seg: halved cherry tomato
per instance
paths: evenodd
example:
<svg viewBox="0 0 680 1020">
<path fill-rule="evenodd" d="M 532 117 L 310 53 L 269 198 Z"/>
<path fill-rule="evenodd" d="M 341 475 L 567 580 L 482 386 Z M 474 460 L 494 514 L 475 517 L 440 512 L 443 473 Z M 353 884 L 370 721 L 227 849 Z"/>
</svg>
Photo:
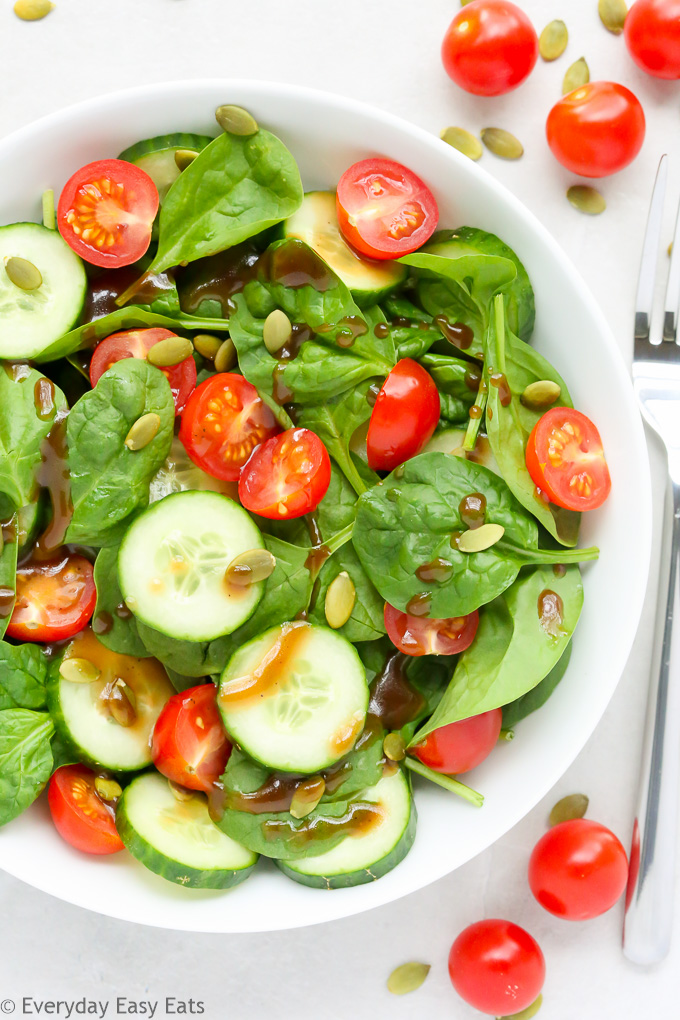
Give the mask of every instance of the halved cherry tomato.
<svg viewBox="0 0 680 1020">
<path fill-rule="evenodd" d="M 342 176 L 338 184 L 336 204 L 339 226 L 347 241 L 361 254 L 374 259 L 394 259 L 415 251 L 427 241 L 436 229 L 438 218 L 438 208 L 433 195 L 421 179 L 406 167 L 389 159 L 369 158 L 354 164 Z"/>
<path fill-rule="evenodd" d="M 413 754 L 422 762 L 434 771 L 450 775 L 460 774 L 471 770 L 487 758 L 496 745 L 502 727 L 502 710 L 499 708 L 440 727 L 427 736 L 424 741 L 413 748 Z"/>
<path fill-rule="evenodd" d="M 433 434 L 440 417 L 440 397 L 436 386 L 430 375 L 414 360 L 406 358 L 398 362 L 389 374 L 378 395 L 370 419 L 367 436 L 367 452 L 369 466 L 374 470 L 390 471 L 422 450 Z"/>
<path fill-rule="evenodd" d="M 116 830 L 113 807 L 101 799 L 95 789 L 95 773 L 83 764 L 63 765 L 52 774 L 48 790 L 48 804 L 55 827 L 64 840 L 77 849 L 86 853 L 102 855 L 115 853 L 125 848 Z"/>
<path fill-rule="evenodd" d="M 649 74 L 662 79 L 680 79 L 680 0 L 636 0 L 627 13 L 624 26 L 624 36 L 627 47 L 635 63 Z"/>
<path fill-rule="evenodd" d="M 618 838 L 605 826 L 587 819 L 579 818 L 557 824 L 541 837 L 531 855 L 528 874 L 530 888 L 537 901 L 550 913 L 568 920 L 586 920 L 596 917 L 610 909 L 620 898 L 626 886 L 628 874 L 628 863 L 625 850 Z"/>
<path fill-rule="evenodd" d="M 535 425 L 526 446 L 526 463 L 528 471 L 536 486 L 544 492 L 552 502 L 561 507 L 579 511 L 595 509 L 605 501 L 611 489 L 611 480 L 600 435 L 594 423 L 584 414 L 571 408 L 557 407 L 546 412 Z"/>
<path fill-rule="evenodd" d="M 245 508 L 261 516 L 276 520 L 297 518 L 314 510 L 322 500 L 330 484 L 330 459 L 324 444 L 316 434 L 305 428 L 292 428 L 267 441 L 255 451 L 242 472 L 239 482 L 239 499 Z"/>
<path fill-rule="evenodd" d="M 159 195 L 153 180 L 143 170 L 128 162 L 115 159 L 107 159 L 91 163 L 78 170 L 65 184 L 58 203 L 57 223 L 60 234 L 74 252 L 86 261 L 98 266 L 114 268 L 134 263 L 144 255 L 149 246 L 153 222 L 159 206 Z"/>
<path fill-rule="evenodd" d="M 256 389 L 240 375 L 229 373 L 220 373 L 205 380 L 194 390 L 182 415 L 179 437 L 191 459 L 205 471 L 215 477 L 229 481 L 237 481 L 245 464 L 255 449 L 280 431 L 273 413 L 260 397 Z"/>
<path fill-rule="evenodd" d="M 113 334 L 100 342 L 94 350 L 90 363 L 90 380 L 93 388 L 107 369 L 116 362 L 129 358 L 137 358 L 145 360 L 150 349 L 160 341 L 176 335 L 171 330 L 156 327 L 145 329 L 132 329 Z M 168 380 L 173 396 L 176 414 L 181 413 L 196 385 L 197 373 L 194 359 L 190 355 L 177 365 L 160 369 Z"/>
<path fill-rule="evenodd" d="M 231 744 L 226 735 L 216 703 L 216 686 L 211 683 L 191 688 L 171 697 L 163 709 L 155 725 L 152 738 L 152 753 L 155 766 L 164 776 L 181 785 L 191 789 L 209 791 L 223 773 L 231 751 Z"/>
<path fill-rule="evenodd" d="M 448 619 L 436 619 L 414 616 L 398 610 L 389 603 L 385 603 L 384 620 L 389 639 L 402 653 L 412 656 L 419 656 L 427 654 L 442 655 L 452 655 L 463 651 L 472 643 L 478 627 L 479 617 L 477 609 L 467 616 Z"/>
<path fill-rule="evenodd" d="M 456 15 L 448 29 L 443 41 L 441 55 L 446 72 L 453 81 L 468 92 L 479 95 L 492 96 L 503 94 L 519 86 L 529 75 L 536 63 L 538 55 L 538 38 L 531 22 L 524 12 L 508 0 L 473 0 Z"/>
<path fill-rule="evenodd" d="M 466 1002 L 483 1013 L 499 1017 L 509 1017 L 527 1008 L 538 998 L 545 980 L 545 960 L 539 945 L 531 935 L 516 924 L 502 919 L 486 919 L 468 926 L 455 940 L 450 951 L 448 963 L 449 975 L 455 989 Z"/>
<path fill-rule="evenodd" d="M 643 143 L 645 134 L 645 119 L 642 107 L 635 95 L 622 85 L 606 81 L 590 82 L 569 93 L 554 105 L 547 118 L 546 133 L 549 146 L 557 160 L 570 171 L 588 177 L 598 178 L 620 171 L 636 157 Z"/>
<path fill-rule="evenodd" d="M 47 561 L 27 561 L 17 567 L 16 584 L 16 598 L 6 635 L 23 641 L 46 642 L 65 640 L 76 634 L 86 626 L 94 612 L 96 596 L 92 564 L 81 555 L 65 552 Z"/>
</svg>

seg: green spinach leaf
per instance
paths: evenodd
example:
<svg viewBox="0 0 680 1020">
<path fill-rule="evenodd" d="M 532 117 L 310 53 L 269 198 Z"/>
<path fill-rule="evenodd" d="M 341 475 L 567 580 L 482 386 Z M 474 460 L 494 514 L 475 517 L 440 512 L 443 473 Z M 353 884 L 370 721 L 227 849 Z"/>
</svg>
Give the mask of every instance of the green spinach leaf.
<svg viewBox="0 0 680 1020">
<path fill-rule="evenodd" d="M 513 729 L 519 721 L 543 706 L 552 694 L 565 674 L 571 657 L 572 643 L 570 642 L 557 663 L 544 678 L 534 688 L 524 695 L 508 704 L 503 706 L 503 728 L 508 729 Z"/>
<path fill-rule="evenodd" d="M 97 592 L 97 600 L 93 620 L 93 624 L 98 640 L 106 647 L 117 653 L 143 658 L 149 655 L 138 633 L 136 619 L 124 605 L 122 593 L 119 586 L 117 564 L 119 548 L 117 545 L 100 550 L 95 561 L 94 572 L 94 579 Z"/>
<path fill-rule="evenodd" d="M 371 382 L 369 378 L 344 394 L 322 403 L 300 406 L 297 417 L 297 424 L 316 433 L 324 443 L 329 454 L 341 469 L 356 494 L 361 494 L 367 488 L 357 468 L 349 448 L 350 441 L 356 430 L 370 418 L 371 409 L 367 396 Z"/>
<path fill-rule="evenodd" d="M 51 775 L 53 761 L 50 740 L 55 728 L 48 714 L 19 708 L 0 711 L 0 826 L 15 818 L 36 799 Z"/>
<path fill-rule="evenodd" d="M 12 593 L 16 592 L 16 573 L 18 553 L 18 544 L 16 532 L 11 536 L 12 540 L 6 537 L 0 551 L 0 640 L 4 635 L 10 619 L 14 603 L 11 597 Z"/>
<path fill-rule="evenodd" d="M 46 701 L 45 687 L 47 677 L 48 661 L 40 645 L 28 643 L 16 646 L 0 640 L 0 711 L 16 708 L 31 709 L 40 709 L 45 707 Z"/>
<path fill-rule="evenodd" d="M 428 353 L 420 358 L 420 362 L 432 377 L 439 391 L 441 404 L 440 414 L 443 419 L 455 423 L 467 422 L 469 418 L 469 409 L 475 402 L 477 394 L 477 386 L 474 381 L 479 375 L 470 370 L 475 368 L 471 363 L 460 358 L 434 353 Z"/>
<path fill-rule="evenodd" d="M 423 708 L 416 717 L 404 725 L 400 731 L 404 741 L 408 745 L 421 723 L 433 714 L 441 700 L 451 679 L 456 660 L 455 657 L 445 656 L 426 655 L 413 658 L 407 663 L 406 674 L 409 684 L 422 695 L 424 702 Z"/>
<path fill-rule="evenodd" d="M 41 445 L 51 428 L 57 415 L 62 416 L 67 409 L 64 393 L 54 387 L 53 409 L 46 414 L 39 413 L 40 403 L 37 388 L 45 377 L 34 369 L 27 367 L 15 375 L 10 371 L 0 371 L 0 491 L 15 511 L 36 500 L 37 488 L 35 473 L 41 462 Z M 49 387 L 54 385 L 44 382 Z"/>
</svg>

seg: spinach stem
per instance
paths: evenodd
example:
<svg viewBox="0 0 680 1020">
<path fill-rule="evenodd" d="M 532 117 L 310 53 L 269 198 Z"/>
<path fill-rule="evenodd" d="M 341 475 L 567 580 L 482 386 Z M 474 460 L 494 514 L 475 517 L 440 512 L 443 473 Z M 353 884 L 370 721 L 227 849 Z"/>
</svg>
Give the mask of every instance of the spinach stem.
<svg viewBox="0 0 680 1020">
<path fill-rule="evenodd" d="M 447 790 L 460 796 L 476 807 L 481 807 L 485 801 L 483 795 L 450 776 L 438 773 L 430 769 L 417 759 L 408 756 L 403 760 L 407 768 Z"/>
<path fill-rule="evenodd" d="M 470 453 L 475 447 L 483 413 L 485 409 L 487 401 L 487 385 L 483 376 L 482 376 L 474 406 L 478 407 L 482 413 L 476 418 L 470 417 L 463 443 L 463 450 Z"/>
<path fill-rule="evenodd" d="M 578 563 L 597 559 L 599 555 L 599 547 L 577 548 L 566 548 L 558 550 L 548 550 L 542 549 L 530 550 L 516 546 L 501 539 L 497 544 L 498 549 L 507 550 L 513 557 L 528 564 L 555 564 Z"/>
<path fill-rule="evenodd" d="M 360 496 L 367 491 L 367 487 L 361 478 L 357 469 L 352 460 L 351 456 L 348 451 L 347 457 L 340 462 L 340 466 L 347 479 L 350 483 L 358 496 Z"/>
<path fill-rule="evenodd" d="M 334 553 L 351 539 L 355 522 L 353 522 L 347 526 L 328 540 L 324 545 L 327 550 L 329 556 Z"/>
<path fill-rule="evenodd" d="M 122 307 L 128 303 L 142 288 L 147 281 L 151 278 L 152 274 L 147 271 L 130 285 L 126 290 L 115 299 L 115 303 L 117 307 Z"/>
</svg>

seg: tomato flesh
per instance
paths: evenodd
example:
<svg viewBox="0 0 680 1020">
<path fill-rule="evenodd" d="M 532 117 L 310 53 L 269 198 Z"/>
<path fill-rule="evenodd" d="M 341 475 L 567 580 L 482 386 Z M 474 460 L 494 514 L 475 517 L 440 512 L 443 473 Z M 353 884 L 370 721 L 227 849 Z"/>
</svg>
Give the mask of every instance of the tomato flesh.
<svg viewBox="0 0 680 1020">
<path fill-rule="evenodd" d="M 276 520 L 297 518 L 316 509 L 329 487 L 331 471 L 329 455 L 323 443 L 315 433 L 303 428 L 292 428 L 269 440 L 256 450 L 243 470 L 239 483 L 239 499 L 245 508 L 261 516 Z"/>
<path fill-rule="evenodd" d="M 388 636 L 392 642 L 402 653 L 412 656 L 419 656 L 428 654 L 441 655 L 452 655 L 463 651 L 472 643 L 478 627 L 479 617 L 477 609 L 467 616 L 447 619 L 437 619 L 414 616 L 400 611 L 386 602 L 384 610 L 384 620 Z"/>
<path fill-rule="evenodd" d="M 393 259 L 415 251 L 428 240 L 436 228 L 438 219 L 438 208 L 433 195 L 421 179 L 406 167 L 391 160 L 372 158 L 357 162 L 343 174 L 338 184 L 336 204 L 339 226 L 347 241 L 360 253 L 374 259 Z"/>
<path fill-rule="evenodd" d="M 568 920 L 587 920 L 598 916 L 610 909 L 619 899 L 625 890 L 628 876 L 628 863 L 626 853 L 620 841 L 608 828 L 591 820 L 580 818 L 557 824 L 541 837 L 531 855 L 528 874 L 530 887 L 537 901 L 550 913 Z"/>
<path fill-rule="evenodd" d="M 636 0 L 627 13 L 624 26 L 624 37 L 628 50 L 636 64 L 643 70 L 653 76 L 664 79 L 680 79 L 680 0 Z"/>
<path fill-rule="evenodd" d="M 583 511 L 597 508 L 606 500 L 611 488 L 611 480 L 600 435 L 592 421 L 580 412 L 570 408 L 557 407 L 551 409 L 539 419 L 531 433 L 526 447 L 526 465 L 532 480 L 556 505 L 568 509 Z"/>
<path fill-rule="evenodd" d="M 545 980 L 545 961 L 539 945 L 531 935 L 519 926 L 503 919 L 487 919 L 468 926 L 455 940 L 450 951 L 448 963 L 449 975 L 455 990 L 467 1003 L 483 1013 L 499 1017 L 509 1017 L 527 1008 L 538 998 Z"/>
<path fill-rule="evenodd" d="M 445 70 L 451 79 L 464 90 L 477 95 L 492 96 L 503 94 L 516 88 L 527 78 L 536 63 L 538 55 L 538 38 L 531 22 L 523 11 L 508 0 L 473 0 L 454 17 L 443 40 L 441 55 Z"/>
<path fill-rule="evenodd" d="M 90 380 L 93 388 L 101 377 L 116 362 L 129 358 L 138 358 L 145 361 L 152 346 L 163 340 L 177 335 L 168 329 L 155 327 L 146 329 L 132 329 L 113 334 L 100 342 L 94 350 L 90 363 Z M 196 385 L 197 374 L 195 360 L 190 356 L 176 365 L 159 369 L 166 377 L 173 395 L 176 415 L 181 413 Z"/>
<path fill-rule="evenodd" d="M 72 846 L 82 852 L 99 855 L 112 854 L 124 849 L 124 845 L 117 832 L 113 807 L 101 799 L 95 789 L 95 773 L 84 765 L 74 764 L 59 767 L 51 777 L 48 790 L 48 804 L 54 824 L 61 837 Z"/>
<path fill-rule="evenodd" d="M 435 730 L 413 749 L 413 754 L 424 764 L 434 771 L 451 775 L 464 773 L 473 769 L 487 758 L 496 745 L 500 734 L 502 723 L 502 710 L 498 708 L 481 714 L 446 725 Z"/>
<path fill-rule="evenodd" d="M 255 449 L 280 431 L 273 413 L 260 397 L 256 389 L 239 374 L 221 373 L 207 379 L 196 388 L 189 399 L 182 415 L 179 437 L 192 461 L 213 477 L 229 481 L 238 481 L 243 467 Z"/>
<path fill-rule="evenodd" d="M 224 772 L 231 750 L 231 744 L 226 735 L 216 703 L 216 687 L 212 683 L 194 687 L 171 697 L 163 709 L 155 725 L 152 740 L 152 751 L 154 763 L 159 772 L 174 782 L 191 789 L 209 791 Z"/>
<path fill-rule="evenodd" d="M 440 414 L 440 397 L 436 386 L 430 375 L 414 360 L 406 358 L 398 362 L 389 374 L 378 395 L 370 419 L 367 436 L 367 453 L 369 466 L 374 470 L 391 471 L 400 464 L 419 453 L 430 439 L 438 423 Z"/>
<path fill-rule="evenodd" d="M 66 552 L 44 561 L 30 560 L 18 565 L 16 579 L 16 598 L 6 635 L 21 641 L 46 642 L 65 640 L 75 635 L 85 627 L 94 612 L 96 596 L 92 564 L 81 555 Z"/>
<path fill-rule="evenodd" d="M 135 165 L 115 158 L 89 163 L 76 172 L 65 184 L 58 203 L 57 223 L 60 234 L 74 252 L 86 261 L 98 266 L 114 268 L 131 264 L 141 258 L 149 247 L 153 222 L 159 207 L 159 195 L 156 187 L 149 175 Z"/>
</svg>

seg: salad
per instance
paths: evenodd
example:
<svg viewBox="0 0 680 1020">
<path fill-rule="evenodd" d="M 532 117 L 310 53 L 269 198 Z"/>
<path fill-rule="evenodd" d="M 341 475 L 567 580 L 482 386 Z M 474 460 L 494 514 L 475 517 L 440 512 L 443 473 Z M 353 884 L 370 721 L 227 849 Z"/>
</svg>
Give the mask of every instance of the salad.
<svg viewBox="0 0 680 1020">
<path fill-rule="evenodd" d="M 605 501 L 611 484 L 598 430 L 572 403 L 566 382 L 529 343 L 534 323 L 534 291 L 519 257 L 496 235 L 475 227 L 439 228 L 436 198 L 408 167 L 377 157 L 349 166 L 333 191 L 305 192 L 292 153 L 245 110 L 228 105 L 217 109 L 218 138 L 181 134 L 151 138 L 75 171 L 58 197 L 43 195 L 43 222 L 0 226 L 0 826 L 17 817 L 47 787 L 51 816 L 60 835 L 81 852 L 105 855 L 125 850 L 153 872 L 184 887 L 228 888 L 250 876 L 261 854 L 274 860 L 285 877 L 328 890 L 374 881 L 401 862 L 415 839 L 414 773 L 481 807 L 484 796 L 455 777 L 470 771 L 551 695 L 565 671 L 584 596 L 579 564 L 597 557 L 597 548 L 577 548 L 580 515 Z"/>
</svg>

